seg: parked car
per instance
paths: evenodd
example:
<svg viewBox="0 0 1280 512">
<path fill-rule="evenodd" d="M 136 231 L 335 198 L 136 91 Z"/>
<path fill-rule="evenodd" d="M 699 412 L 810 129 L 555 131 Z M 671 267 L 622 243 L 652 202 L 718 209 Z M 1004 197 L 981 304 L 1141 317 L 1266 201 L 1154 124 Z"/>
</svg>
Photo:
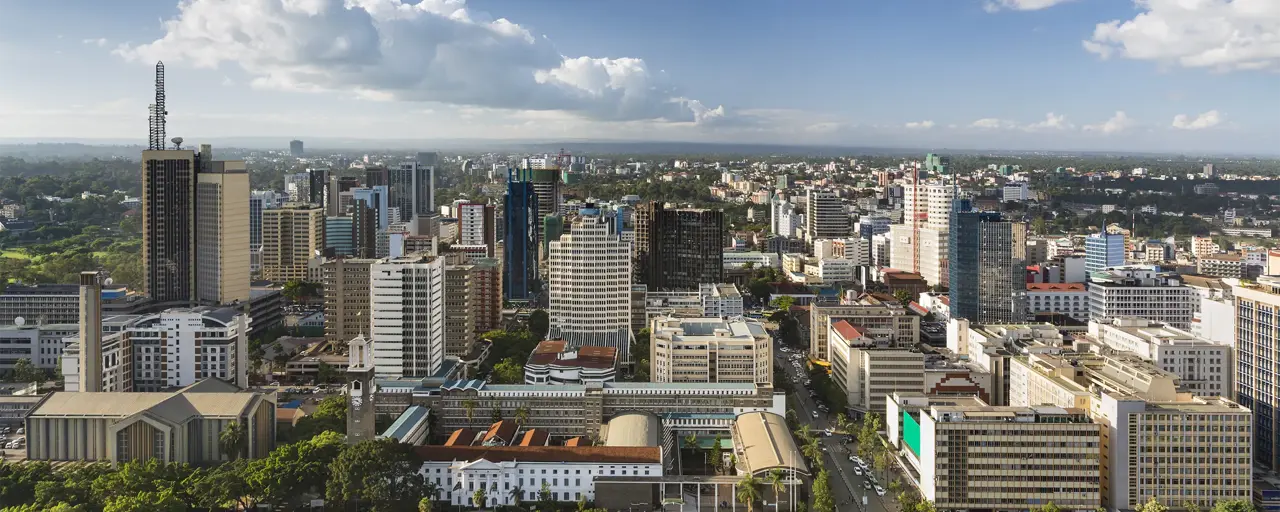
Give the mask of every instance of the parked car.
<svg viewBox="0 0 1280 512">
<path fill-rule="evenodd" d="M 874 487 L 876 494 L 880 496 L 884 496 L 885 494 L 885 489 L 879 485 L 875 485 Z"/>
</svg>

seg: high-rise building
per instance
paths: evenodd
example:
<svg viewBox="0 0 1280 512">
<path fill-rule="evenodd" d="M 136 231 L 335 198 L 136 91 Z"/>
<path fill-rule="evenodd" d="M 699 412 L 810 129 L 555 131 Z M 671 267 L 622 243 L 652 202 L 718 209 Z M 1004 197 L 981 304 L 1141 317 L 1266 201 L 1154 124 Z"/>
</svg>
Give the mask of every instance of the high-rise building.
<svg viewBox="0 0 1280 512">
<path fill-rule="evenodd" d="M 568 233 L 550 244 L 549 271 L 549 312 L 552 338 L 564 339 L 570 347 L 601 346 L 617 348 L 621 361 L 629 361 L 632 269 L 631 244 L 621 240 L 613 229 L 614 224 L 597 210 L 584 209 Z"/>
<path fill-rule="evenodd" d="M 336 201 L 337 198 L 330 198 L 328 193 L 329 191 L 329 168 L 308 168 L 306 171 L 307 176 L 308 190 L 307 202 L 326 209 L 329 201 Z"/>
<path fill-rule="evenodd" d="M 296 158 L 304 156 L 304 142 L 300 140 L 292 140 L 289 145 L 290 149 L 290 155 Z"/>
<path fill-rule="evenodd" d="M 561 187 L 561 173 L 558 167 L 543 160 L 533 159 L 526 159 L 518 171 L 519 181 L 531 183 L 538 198 L 537 225 L 541 225 L 542 219 L 551 214 L 559 211 L 563 202 Z"/>
<path fill-rule="evenodd" d="M 370 266 L 370 284 L 371 336 L 373 347 L 375 372 L 379 377 L 388 378 L 432 376 L 441 369 L 445 356 L 445 263 L 443 258 L 418 254 L 410 254 L 405 256 L 381 259 Z"/>
<path fill-rule="evenodd" d="M 726 235 L 722 211 L 703 209 L 666 209 L 663 203 L 654 201 L 639 206 L 635 213 L 635 264 L 637 281 L 647 285 L 650 290 L 696 289 L 703 284 L 723 282 L 723 251 Z"/>
<path fill-rule="evenodd" d="M 532 299 L 538 290 L 538 227 L 538 200 L 532 183 L 519 180 L 516 171 L 508 169 L 508 186 L 504 201 L 503 285 L 503 299 L 509 301 L 526 301 Z"/>
<path fill-rule="evenodd" d="M 200 167 L 200 155 L 193 150 L 145 150 L 142 155 L 142 211 L 144 279 L 143 291 L 156 303 L 188 306 L 195 298 L 195 211 L 197 174 Z"/>
<path fill-rule="evenodd" d="M 251 193 L 249 200 L 250 249 L 257 249 L 261 247 L 262 243 L 262 212 L 265 210 L 276 208 L 280 205 L 280 199 L 275 191 L 267 190 L 258 190 Z"/>
<path fill-rule="evenodd" d="M 370 308 L 370 266 L 377 260 L 365 258 L 336 258 L 327 260 L 322 265 L 325 317 L 325 339 L 334 343 L 343 343 L 361 335 L 370 336 L 371 315 Z"/>
<path fill-rule="evenodd" d="M 425 217 L 437 214 L 434 201 L 435 189 L 435 163 L 427 164 L 417 161 L 408 161 L 386 171 L 390 207 L 398 209 L 401 221 L 408 222 L 417 217 Z"/>
<path fill-rule="evenodd" d="M 1169 325 L 1178 329 L 1189 329 L 1199 300 L 1199 295 L 1195 290 L 1185 285 L 1181 276 L 1174 273 L 1161 272 L 1160 267 L 1126 266 L 1112 268 L 1106 271 L 1094 273 L 1088 286 L 1091 320 L 1102 321 L 1117 317 L 1137 317 Z"/>
<path fill-rule="evenodd" d="M 480 298 L 479 272 L 470 264 L 453 264 L 446 261 L 445 272 L 445 328 L 444 355 L 463 358 L 473 350 L 476 338 L 477 308 Z"/>
<path fill-rule="evenodd" d="M 842 238 L 850 235 L 850 219 L 839 196 L 834 193 L 809 190 L 806 197 L 806 225 L 805 234 L 806 242 L 824 238 Z"/>
<path fill-rule="evenodd" d="M 1105 270 L 1110 267 L 1123 266 L 1125 262 L 1125 237 L 1121 234 L 1111 234 L 1104 232 L 1088 235 L 1085 241 L 1086 250 L 1085 269 L 1088 274 Z"/>
<path fill-rule="evenodd" d="M 1253 411 L 1254 432 L 1256 432 L 1254 458 L 1258 464 L 1270 470 L 1280 469 L 1280 425 L 1274 411 L 1280 410 L 1280 380 L 1274 370 L 1274 362 L 1277 340 L 1280 340 L 1280 276 L 1260 276 L 1255 284 L 1233 286 L 1233 294 L 1236 300 L 1235 345 L 1237 359 L 1236 396 L 1240 405 Z"/>
<path fill-rule="evenodd" d="M 470 247 L 481 246 L 486 247 L 486 257 L 493 258 L 495 246 L 494 220 L 495 210 L 493 205 L 469 202 L 459 204 L 457 214 L 459 229 L 458 245 Z"/>
<path fill-rule="evenodd" d="M 298 173 L 286 174 L 284 178 L 285 202 L 292 202 L 305 203 L 309 202 L 311 197 L 310 188 L 310 174 L 306 172 L 300 172 Z"/>
<path fill-rule="evenodd" d="M 197 178 L 195 219 L 196 223 L 196 302 L 207 305 L 228 304 L 234 302 L 248 303 L 250 296 L 250 257 L 251 215 L 249 177 L 243 161 L 216 161 L 204 160 Z M 207 155 L 207 149 L 200 154 Z"/>
<path fill-rule="evenodd" d="M 950 157 L 931 153 L 926 155 L 926 158 L 924 164 L 924 168 L 930 172 L 945 174 L 950 163 Z"/>
<path fill-rule="evenodd" d="M 719 317 L 681 318 L 668 316 L 653 319 L 649 359 L 652 365 L 652 382 L 665 383 L 752 383 L 768 386 L 773 384 L 773 350 L 771 336 L 758 321 L 742 317 L 726 318 Z"/>
<path fill-rule="evenodd" d="M 353 235 L 354 228 L 352 216 L 330 216 L 325 218 L 324 253 L 326 257 L 347 257 L 355 254 Z"/>
<path fill-rule="evenodd" d="M 1209 164 L 1205 164 L 1203 168 L 1203 174 L 1205 178 L 1214 179 L 1216 172 L 1214 164 Z"/>
<path fill-rule="evenodd" d="M 335 216 L 344 214 L 346 209 L 349 204 L 350 191 L 360 188 L 360 183 L 359 178 L 353 177 L 331 176 L 326 186 L 325 199 L 326 215 Z M 383 196 L 387 195 L 384 189 Z M 368 188 L 376 188 L 373 185 Z"/>
<path fill-rule="evenodd" d="M 278 209 L 264 211 L 263 220 L 263 266 L 261 274 L 263 279 L 282 283 L 292 280 L 308 280 L 308 264 L 323 251 L 325 222 L 324 209 L 317 206 L 301 203 L 289 203 Z"/>
<path fill-rule="evenodd" d="M 949 246 L 950 318 L 964 318 L 979 323 L 1003 324 L 1024 322 L 1026 315 L 1026 273 L 1025 269 L 1026 227 L 1024 223 L 1007 221 L 995 212 L 962 211 L 967 209 L 957 205 L 951 215 Z"/>
<path fill-rule="evenodd" d="M 477 338 L 483 334 L 501 327 L 502 300 L 502 270 L 501 261 L 495 258 L 477 258 L 470 258 L 472 286 L 475 297 L 472 306 L 475 317 L 475 331 Z"/>
</svg>

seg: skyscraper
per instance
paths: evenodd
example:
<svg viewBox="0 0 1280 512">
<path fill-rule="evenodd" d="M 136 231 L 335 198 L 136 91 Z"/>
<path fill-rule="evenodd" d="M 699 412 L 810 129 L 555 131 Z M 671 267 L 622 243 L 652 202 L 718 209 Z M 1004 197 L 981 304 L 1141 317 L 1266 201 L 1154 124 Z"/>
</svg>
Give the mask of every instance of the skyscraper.
<svg viewBox="0 0 1280 512">
<path fill-rule="evenodd" d="M 1270 470 L 1280 469 L 1280 429 L 1275 412 L 1280 406 L 1280 379 L 1274 369 L 1276 344 L 1280 337 L 1280 276 L 1261 276 L 1254 285 L 1233 286 L 1233 294 L 1236 300 L 1236 326 L 1235 345 L 1237 360 L 1236 397 L 1239 404 L 1253 411 L 1255 435 L 1253 461 Z"/>
<path fill-rule="evenodd" d="M 539 226 L 547 215 L 558 212 L 563 202 L 561 187 L 561 173 L 558 166 L 549 163 L 544 159 L 526 159 L 519 171 L 520 181 L 531 182 L 538 199 L 538 208 L 536 221 Z"/>
<path fill-rule="evenodd" d="M 839 196 L 833 193 L 809 191 L 806 196 L 806 242 L 811 244 L 813 240 L 828 238 L 842 238 L 850 236 L 850 219 Z"/>
<path fill-rule="evenodd" d="M 283 283 L 292 280 L 307 280 L 309 262 L 324 250 L 325 219 L 322 208 L 307 203 L 289 203 L 278 209 L 264 211 L 263 219 L 263 258 L 262 279 Z"/>
<path fill-rule="evenodd" d="M 308 178 L 308 197 L 307 201 L 315 205 L 326 207 L 328 201 L 337 199 L 328 197 L 329 168 L 310 168 L 306 171 Z"/>
<path fill-rule="evenodd" d="M 495 241 L 494 232 L 494 207 L 488 204 L 469 202 L 459 204 L 457 213 L 459 230 L 458 245 L 471 247 L 482 246 L 486 247 L 486 257 L 493 257 Z"/>
<path fill-rule="evenodd" d="M 647 285 L 649 290 L 697 289 L 700 284 L 723 282 L 723 252 L 726 236 L 722 211 L 705 209 L 666 209 L 663 203 L 654 201 L 638 206 L 635 216 L 635 261 L 637 281 Z"/>
<path fill-rule="evenodd" d="M 357 258 L 337 258 L 326 261 L 322 266 L 325 318 L 325 336 L 328 341 L 338 343 L 349 341 L 357 336 L 370 334 L 371 317 L 370 308 L 370 268 L 378 260 Z"/>
<path fill-rule="evenodd" d="M 573 223 L 570 232 L 551 244 L 548 271 L 549 295 L 550 337 L 564 339 L 570 347 L 603 346 L 616 348 L 621 360 L 629 362 L 632 268 L 631 244 L 621 240 L 613 228 L 614 224 L 597 209 L 583 209 L 580 218 Z"/>
<path fill-rule="evenodd" d="M 247 304 L 250 298 L 250 231 L 249 176 L 243 161 L 216 161 L 204 160 L 197 176 L 196 205 L 196 302 L 207 305 L 215 305 L 236 302 Z M 204 145 L 200 154 L 210 157 L 211 149 Z"/>
<path fill-rule="evenodd" d="M 304 145 L 303 141 L 299 140 L 292 140 L 290 143 L 290 155 L 296 158 L 304 156 Z"/>
<path fill-rule="evenodd" d="M 504 199 L 504 213 L 503 298 L 508 301 L 526 301 L 532 299 L 537 290 L 538 232 L 540 225 L 537 220 L 538 202 L 532 183 L 519 180 L 518 174 L 509 168 L 507 193 Z"/>
<path fill-rule="evenodd" d="M 965 201 L 959 199 L 951 215 L 949 246 L 949 296 L 951 317 L 968 319 L 976 323 L 991 324 L 1019 323 L 1025 321 L 1026 303 L 1025 269 L 1026 227 L 1024 223 L 1006 221 L 999 213 L 970 211 Z"/>
<path fill-rule="evenodd" d="M 445 259 L 418 253 L 394 258 L 382 258 L 370 266 L 370 307 L 372 319 L 371 330 L 376 374 L 381 377 L 389 378 L 430 376 L 437 372 L 443 364 L 445 353 Z"/>
<path fill-rule="evenodd" d="M 1109 234 L 1104 231 L 1087 236 L 1085 243 L 1086 254 L 1085 263 L 1086 273 L 1092 273 L 1101 271 L 1107 268 L 1126 265 L 1124 234 Z"/>
<path fill-rule="evenodd" d="M 249 201 L 250 249 L 257 249 L 261 247 L 262 243 L 262 211 L 278 207 L 280 202 L 278 197 L 275 191 L 265 190 L 258 190 L 251 193 Z"/>
<path fill-rule="evenodd" d="M 193 150 L 145 150 L 142 155 L 142 209 L 144 277 L 144 292 L 154 301 L 168 305 L 189 305 L 195 297 L 194 257 L 195 253 L 195 192 L 200 156 Z"/>
</svg>

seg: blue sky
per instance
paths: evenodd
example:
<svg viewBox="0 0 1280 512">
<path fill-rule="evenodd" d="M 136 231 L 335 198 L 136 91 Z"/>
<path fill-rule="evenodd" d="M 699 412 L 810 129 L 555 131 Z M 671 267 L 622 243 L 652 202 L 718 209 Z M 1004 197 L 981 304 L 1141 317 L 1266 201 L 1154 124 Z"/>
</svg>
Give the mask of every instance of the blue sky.
<svg viewBox="0 0 1280 512">
<path fill-rule="evenodd" d="M 16 0 L 0 4 L 0 88 L 0 138 L 143 139 L 153 61 L 166 60 L 171 132 L 188 138 L 245 136 L 425 139 L 470 138 L 507 139 L 578 138 L 905 146 L 926 148 L 1131 150 L 1280 153 L 1280 42 L 1280 3 L 1270 0 L 863 0 L 797 2 L 747 1 L 424 0 L 269 0 L 137 0 L 122 2 Z"/>
</svg>

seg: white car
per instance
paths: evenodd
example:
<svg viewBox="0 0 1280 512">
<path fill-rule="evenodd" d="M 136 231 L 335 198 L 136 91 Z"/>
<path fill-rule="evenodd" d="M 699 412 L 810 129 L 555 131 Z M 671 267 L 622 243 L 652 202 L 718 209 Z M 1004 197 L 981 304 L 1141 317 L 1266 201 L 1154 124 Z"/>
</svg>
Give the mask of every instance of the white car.
<svg viewBox="0 0 1280 512">
<path fill-rule="evenodd" d="M 860 476 L 864 475 L 863 474 L 863 472 L 860 467 L 855 467 L 854 470 L 855 475 Z"/>
<path fill-rule="evenodd" d="M 811 414 L 814 419 L 818 418 L 819 416 L 817 411 L 811 411 Z"/>
<path fill-rule="evenodd" d="M 885 494 L 885 489 L 879 485 L 875 485 L 874 487 L 876 494 L 880 496 L 884 496 Z"/>
</svg>

